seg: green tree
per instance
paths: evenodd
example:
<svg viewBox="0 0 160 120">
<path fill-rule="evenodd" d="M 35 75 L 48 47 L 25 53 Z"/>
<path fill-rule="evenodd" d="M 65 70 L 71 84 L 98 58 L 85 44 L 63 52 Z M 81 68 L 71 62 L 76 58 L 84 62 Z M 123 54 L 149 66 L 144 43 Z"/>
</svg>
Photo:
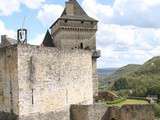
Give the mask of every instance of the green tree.
<svg viewBox="0 0 160 120">
<path fill-rule="evenodd" d="M 114 84 L 113 89 L 117 91 L 118 90 L 124 89 L 128 89 L 128 83 L 126 78 L 119 78 Z"/>
</svg>

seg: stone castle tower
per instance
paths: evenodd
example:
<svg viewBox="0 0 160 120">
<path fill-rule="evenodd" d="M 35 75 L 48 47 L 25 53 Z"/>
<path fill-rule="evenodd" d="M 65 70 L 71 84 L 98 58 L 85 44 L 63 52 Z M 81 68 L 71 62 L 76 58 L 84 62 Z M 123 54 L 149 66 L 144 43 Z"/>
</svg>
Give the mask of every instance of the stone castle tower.
<svg viewBox="0 0 160 120">
<path fill-rule="evenodd" d="M 49 36 L 49 32 L 48 30 L 44 40 L 43 43 L 44 46 L 53 46 L 62 49 L 84 49 L 92 51 L 92 61 L 93 79 L 93 83 L 94 95 L 95 97 L 98 92 L 98 77 L 96 71 L 96 61 L 100 56 L 100 51 L 97 51 L 96 48 L 96 39 L 97 23 L 98 21 L 88 16 L 85 11 L 84 11 L 76 0 L 71 0 L 67 1 L 63 12 L 59 18 L 54 22 L 50 28 L 51 30 L 51 36 Z"/>
</svg>

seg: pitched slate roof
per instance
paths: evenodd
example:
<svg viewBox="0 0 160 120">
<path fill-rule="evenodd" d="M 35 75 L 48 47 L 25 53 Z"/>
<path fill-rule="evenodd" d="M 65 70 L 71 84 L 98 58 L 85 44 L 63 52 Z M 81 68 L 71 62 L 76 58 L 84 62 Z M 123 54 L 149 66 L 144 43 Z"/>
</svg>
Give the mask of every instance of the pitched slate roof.
<svg viewBox="0 0 160 120">
<path fill-rule="evenodd" d="M 52 25 L 50 28 L 52 28 L 56 22 L 60 19 L 74 20 L 78 20 L 93 21 L 98 21 L 88 16 L 87 14 L 82 8 L 79 3 L 75 0 L 68 0 L 70 1 L 66 2 L 66 4 L 68 3 L 73 5 L 73 7 L 72 11 L 73 9 L 72 13 L 74 14 L 71 15 L 67 13 L 67 7 L 69 6 L 66 5 L 62 14 L 61 15 L 59 19 L 58 17 L 58 20 L 53 24 Z"/>
</svg>

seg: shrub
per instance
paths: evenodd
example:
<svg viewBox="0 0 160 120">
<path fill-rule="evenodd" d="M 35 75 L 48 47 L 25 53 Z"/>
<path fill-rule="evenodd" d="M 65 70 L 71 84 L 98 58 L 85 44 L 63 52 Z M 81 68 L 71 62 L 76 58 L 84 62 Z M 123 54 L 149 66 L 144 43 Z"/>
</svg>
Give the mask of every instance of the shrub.
<svg viewBox="0 0 160 120">
<path fill-rule="evenodd" d="M 160 105 L 156 103 L 153 105 L 154 112 L 156 117 L 159 118 L 160 118 Z"/>
</svg>

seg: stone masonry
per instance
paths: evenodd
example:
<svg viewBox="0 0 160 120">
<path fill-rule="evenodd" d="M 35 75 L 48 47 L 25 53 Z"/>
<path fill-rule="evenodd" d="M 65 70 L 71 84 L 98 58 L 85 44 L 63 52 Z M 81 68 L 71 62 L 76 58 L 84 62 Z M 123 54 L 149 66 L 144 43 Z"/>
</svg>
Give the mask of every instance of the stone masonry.
<svg viewBox="0 0 160 120">
<path fill-rule="evenodd" d="M 121 107 L 108 107 L 104 105 L 72 105 L 71 108 L 71 120 L 155 120 L 154 115 L 153 109 L 151 105 L 125 105 Z"/>
<path fill-rule="evenodd" d="M 56 48 L 51 48 L 26 45 L 20 45 L 16 46 L 12 46 L 3 48 L 0 49 L 0 68 L 1 72 L 0 77 L 1 93 L 0 100 L 1 106 L 0 108 L 2 112 L 9 113 L 13 113 L 21 118 L 26 118 L 33 116 L 38 116 L 38 114 L 44 116 L 51 113 L 55 113 L 59 114 L 61 113 L 65 114 L 64 120 L 69 120 L 69 106 L 72 104 L 93 104 L 92 71 L 91 53 L 89 51 L 77 50 L 59 50 Z M 46 120 L 50 120 L 47 117 Z M 38 118 L 33 119 L 38 120 Z"/>
<path fill-rule="evenodd" d="M 82 49 L 89 50 L 93 53 L 92 58 L 92 71 L 94 96 L 97 96 L 98 90 L 98 78 L 96 70 L 97 69 L 96 62 L 98 57 L 99 59 L 100 55 L 100 51 L 97 51 L 96 48 L 96 39 L 97 23 L 98 21 L 88 16 L 85 11 L 84 11 L 76 0 L 70 0 L 66 2 L 64 10 L 61 16 L 54 22 L 50 28 L 51 32 L 52 42 L 53 46 L 57 47 L 57 48 L 65 50 L 66 49 Z M 50 39 L 44 39 L 44 42 L 42 43 L 50 43 L 51 40 Z M 42 44 L 45 46 L 52 46 L 49 44 Z M 47 34 L 46 33 L 46 38 L 47 38 Z"/>
</svg>

